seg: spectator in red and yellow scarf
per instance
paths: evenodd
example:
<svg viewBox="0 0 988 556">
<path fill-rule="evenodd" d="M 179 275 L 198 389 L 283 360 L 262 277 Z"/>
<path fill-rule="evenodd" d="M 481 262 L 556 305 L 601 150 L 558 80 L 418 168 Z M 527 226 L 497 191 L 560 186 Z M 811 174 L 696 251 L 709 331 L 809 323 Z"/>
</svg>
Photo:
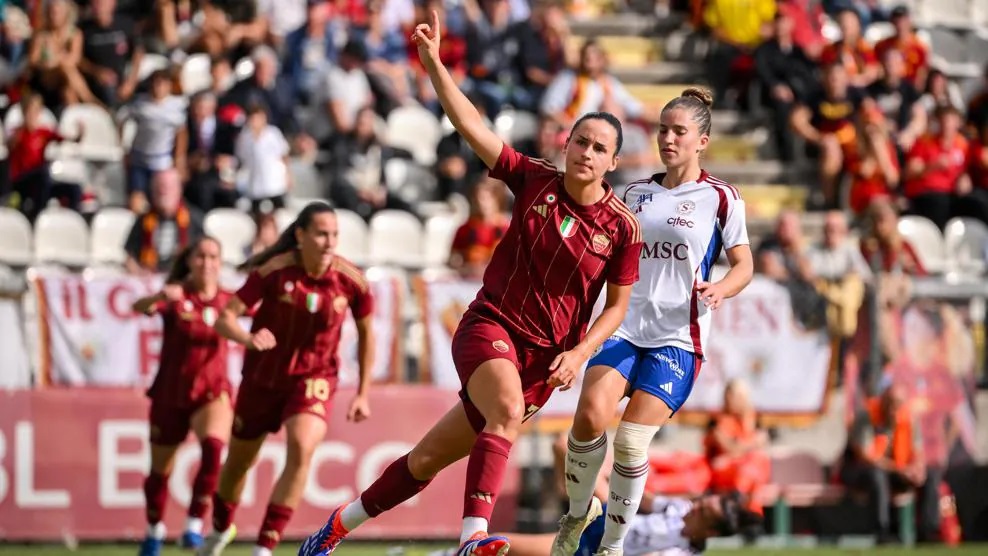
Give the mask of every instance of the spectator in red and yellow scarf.
<svg viewBox="0 0 988 556">
<path fill-rule="evenodd" d="M 182 186 L 178 172 L 174 168 L 156 172 L 152 178 L 152 189 L 151 208 L 137 217 L 125 244 L 125 249 L 128 255 L 125 264 L 128 271 L 135 274 L 162 272 L 168 269 L 177 255 L 187 246 L 203 234 L 203 219 L 201 213 L 195 208 L 186 206 L 182 198 Z"/>
</svg>

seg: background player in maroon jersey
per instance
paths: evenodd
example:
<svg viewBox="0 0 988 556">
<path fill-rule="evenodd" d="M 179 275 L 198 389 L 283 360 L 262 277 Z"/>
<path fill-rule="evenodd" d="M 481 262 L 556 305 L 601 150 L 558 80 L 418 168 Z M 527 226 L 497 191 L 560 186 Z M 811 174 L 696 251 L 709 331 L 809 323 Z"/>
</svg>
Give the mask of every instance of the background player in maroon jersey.
<svg viewBox="0 0 988 556">
<path fill-rule="evenodd" d="M 160 292 L 137 300 L 132 307 L 135 312 L 161 316 L 164 324 L 159 370 L 147 395 L 151 398 L 150 416 L 151 470 L 144 483 L 148 530 L 140 551 L 141 556 L 157 556 L 166 534 L 161 519 L 168 495 L 167 485 L 177 449 L 192 428 L 201 445 L 201 465 L 194 482 L 186 529 L 181 539 L 182 546 L 194 548 L 202 544 L 202 521 L 216 487 L 221 461 L 221 452 L 228 439 L 232 418 L 227 363 L 228 341 L 216 333 L 212 325 L 232 294 L 220 288 L 218 282 L 221 263 L 221 245 L 214 238 L 202 237 L 185 249 L 176 260 Z"/>
<path fill-rule="evenodd" d="M 547 400 L 555 387 L 568 388 L 588 356 L 617 328 L 627 308 L 632 283 L 637 280 L 641 238 L 637 220 L 603 180 L 603 174 L 616 168 L 622 138 L 620 123 L 611 114 L 591 113 L 577 121 L 567 142 L 565 173 L 545 161 L 526 157 L 506 145 L 492 132 L 440 62 L 438 16 L 433 12 L 431 25 L 418 25 L 413 38 L 441 102 L 453 125 L 490 169 L 491 176 L 505 182 L 516 198 L 511 222 L 484 275 L 483 287 L 460 323 L 453 339 L 452 353 L 462 384 L 461 401 L 409 453 L 390 465 L 381 477 L 356 500 L 332 513 L 328 523 L 299 549 L 300 556 L 329 555 L 350 530 L 420 492 L 440 470 L 469 454 L 464 501 L 464 516 L 459 556 L 503 555 L 509 550 L 506 537 L 487 537 L 487 528 L 507 464 L 509 453 L 523 420 L 536 412 Z M 606 281 L 608 285 L 604 311 L 587 333 L 592 309 Z"/>
<path fill-rule="evenodd" d="M 370 416 L 368 393 L 373 355 L 372 311 L 374 301 L 362 271 L 335 253 L 338 235 L 337 217 L 331 206 L 321 201 L 307 205 L 274 245 L 249 259 L 243 267 L 251 271 L 244 285 L 229 302 L 217 322 L 216 329 L 222 335 L 247 347 L 235 411 L 233 437 L 214 500 L 213 529 L 199 553 L 213 556 L 219 554 L 237 533 L 232 519 L 249 470 L 268 433 L 275 433 L 285 424 L 287 453 L 285 467 L 273 490 L 254 550 L 253 556 L 270 556 L 301 497 L 313 452 L 326 433 L 331 400 L 337 385 L 339 364 L 337 352 L 341 329 L 348 307 L 357 324 L 360 385 L 348 411 L 348 420 L 361 421 Z M 256 306 L 251 332 L 242 329 L 237 318 Z"/>
</svg>

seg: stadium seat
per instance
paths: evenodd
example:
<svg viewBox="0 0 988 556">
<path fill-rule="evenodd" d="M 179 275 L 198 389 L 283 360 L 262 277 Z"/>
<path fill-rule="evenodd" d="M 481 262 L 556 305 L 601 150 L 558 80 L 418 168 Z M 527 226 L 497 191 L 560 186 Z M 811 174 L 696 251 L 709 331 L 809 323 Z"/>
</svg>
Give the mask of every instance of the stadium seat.
<svg viewBox="0 0 988 556">
<path fill-rule="evenodd" d="M 31 225 L 27 218 L 17 210 L 7 207 L 0 207 L 0 263 L 15 267 L 26 267 L 32 263 L 32 230 Z"/>
<path fill-rule="evenodd" d="M 945 268 L 945 248 L 943 235 L 933 222 L 921 216 L 908 215 L 900 217 L 898 224 L 898 231 L 910 242 L 921 262 L 928 272 L 935 274 L 943 272 Z"/>
<path fill-rule="evenodd" d="M 237 82 L 244 80 L 252 76 L 254 72 L 254 63 L 249 57 L 245 57 L 237 61 L 234 67 L 234 75 Z"/>
<path fill-rule="evenodd" d="M 137 131 L 137 124 L 135 120 L 128 118 L 123 121 L 120 127 L 121 139 L 121 146 L 125 151 L 129 152 L 133 144 Z"/>
<path fill-rule="evenodd" d="M 145 53 L 141 58 L 138 68 L 138 79 L 142 81 L 148 78 L 153 73 L 157 71 L 169 68 L 171 64 L 169 59 L 163 55 L 151 53 Z"/>
<path fill-rule="evenodd" d="M 299 211 L 293 208 L 286 208 L 276 209 L 274 212 L 274 217 L 279 233 L 288 228 L 295 220 Z"/>
<path fill-rule="evenodd" d="M 947 223 L 944 232 L 948 270 L 962 275 L 973 276 L 981 276 L 988 267 L 988 226 L 976 219 L 964 218 L 954 218 Z"/>
<path fill-rule="evenodd" d="M 336 209 L 339 234 L 339 242 L 337 248 L 338 253 L 355 264 L 362 266 L 368 262 L 368 227 L 364 219 L 354 212 L 343 209 Z"/>
<path fill-rule="evenodd" d="M 94 217 L 91 224 L 91 260 L 93 264 L 102 264 L 121 265 L 126 261 L 125 243 L 136 217 L 132 211 L 122 208 L 103 208 Z"/>
<path fill-rule="evenodd" d="M 5 114 L 3 123 L 5 135 L 10 136 L 13 131 L 23 125 L 23 115 L 20 103 L 14 103 Z M 55 130 L 58 126 L 58 121 L 53 112 L 46 107 L 43 107 L 41 112 L 40 121 L 42 126 Z"/>
<path fill-rule="evenodd" d="M 423 231 L 422 225 L 416 217 L 407 212 L 395 210 L 382 210 L 371 218 L 369 226 L 370 231 L 369 244 L 371 263 L 385 265 L 390 264 L 405 267 L 423 267 L 422 239 Z"/>
<path fill-rule="evenodd" d="M 222 259 L 223 263 L 233 266 L 241 264 L 245 260 L 247 250 L 256 235 L 256 226 L 253 220 L 245 213 L 236 209 L 218 208 L 210 211 L 206 216 L 204 223 L 204 229 L 206 234 L 216 238 L 220 242 L 222 249 Z"/>
<path fill-rule="evenodd" d="M 397 108 L 390 113 L 387 119 L 387 144 L 411 152 L 416 162 L 429 167 L 436 162 L 436 149 L 441 138 L 440 126 L 436 116 L 421 106 L 412 105 Z"/>
<path fill-rule="evenodd" d="M 59 133 L 68 137 L 74 137 L 79 133 L 81 123 L 83 134 L 80 143 L 64 142 L 59 149 L 61 156 L 78 157 L 88 160 L 100 162 L 116 162 L 122 160 L 123 152 L 119 133 L 112 117 L 106 110 L 99 106 L 91 104 L 77 104 L 67 106 L 63 112 L 59 124 Z"/>
<path fill-rule="evenodd" d="M 50 174 L 52 179 L 56 182 L 68 184 L 77 184 L 81 186 L 89 183 L 89 169 L 84 160 L 64 156 L 60 150 L 56 150 L 57 156 L 51 161 L 50 168 Z"/>
<path fill-rule="evenodd" d="M 424 230 L 423 249 L 423 256 L 425 264 L 429 266 L 440 266 L 445 265 L 449 258 L 453 240 L 460 223 L 459 219 L 454 214 L 448 213 L 433 216 L 426 221 Z"/>
<path fill-rule="evenodd" d="M 210 88 L 212 84 L 212 77 L 210 71 L 211 67 L 211 63 L 209 55 L 204 53 L 198 53 L 190 56 L 184 61 L 181 70 L 180 78 L 181 88 L 184 95 L 191 96 L 199 92 Z"/>
<path fill-rule="evenodd" d="M 293 193 L 303 197 L 316 198 L 322 198 L 326 196 L 328 191 L 328 184 L 324 182 L 317 169 L 312 163 L 301 159 L 289 159 L 289 171 L 293 179 L 292 189 Z"/>
<path fill-rule="evenodd" d="M 38 217 L 35 226 L 35 262 L 39 264 L 49 263 L 77 268 L 85 267 L 89 262 L 90 249 L 89 230 L 85 221 L 82 216 L 71 210 L 58 207 L 44 209 Z"/>
<path fill-rule="evenodd" d="M 494 123 L 495 131 L 502 140 L 512 145 L 516 145 L 522 141 L 533 139 L 538 132 L 539 123 L 536 116 L 527 112 L 508 109 L 500 111 Z"/>
</svg>

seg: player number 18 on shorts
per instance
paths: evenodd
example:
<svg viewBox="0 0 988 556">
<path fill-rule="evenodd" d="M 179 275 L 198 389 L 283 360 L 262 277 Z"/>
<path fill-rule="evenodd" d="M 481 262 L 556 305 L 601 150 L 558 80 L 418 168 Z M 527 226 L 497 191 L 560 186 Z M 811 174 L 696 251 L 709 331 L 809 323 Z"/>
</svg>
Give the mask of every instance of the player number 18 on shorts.
<svg viewBox="0 0 988 556">
<path fill-rule="evenodd" d="M 322 378 L 310 378 L 305 380 L 305 395 L 306 399 L 310 399 L 314 398 L 320 401 L 327 401 L 330 396 L 330 387 L 328 379 Z"/>
</svg>

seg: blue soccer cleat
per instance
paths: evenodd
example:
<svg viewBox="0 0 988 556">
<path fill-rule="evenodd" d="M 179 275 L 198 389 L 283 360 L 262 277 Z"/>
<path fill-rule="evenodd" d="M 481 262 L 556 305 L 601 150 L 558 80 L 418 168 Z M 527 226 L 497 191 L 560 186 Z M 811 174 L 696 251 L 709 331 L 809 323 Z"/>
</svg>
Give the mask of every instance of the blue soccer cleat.
<svg viewBox="0 0 988 556">
<path fill-rule="evenodd" d="M 202 534 L 190 531 L 186 531 L 180 539 L 179 544 L 181 548 L 188 549 L 197 549 L 202 546 L 204 542 L 204 538 Z"/>
<path fill-rule="evenodd" d="M 341 519 L 342 510 L 344 506 L 340 506 L 333 512 L 325 525 L 318 531 L 306 539 L 298 550 L 298 556 L 327 556 L 332 553 L 349 532 L 343 527 Z"/>
<path fill-rule="evenodd" d="M 163 545 L 163 540 L 152 537 L 146 537 L 140 545 L 139 556 L 159 556 Z"/>
</svg>

